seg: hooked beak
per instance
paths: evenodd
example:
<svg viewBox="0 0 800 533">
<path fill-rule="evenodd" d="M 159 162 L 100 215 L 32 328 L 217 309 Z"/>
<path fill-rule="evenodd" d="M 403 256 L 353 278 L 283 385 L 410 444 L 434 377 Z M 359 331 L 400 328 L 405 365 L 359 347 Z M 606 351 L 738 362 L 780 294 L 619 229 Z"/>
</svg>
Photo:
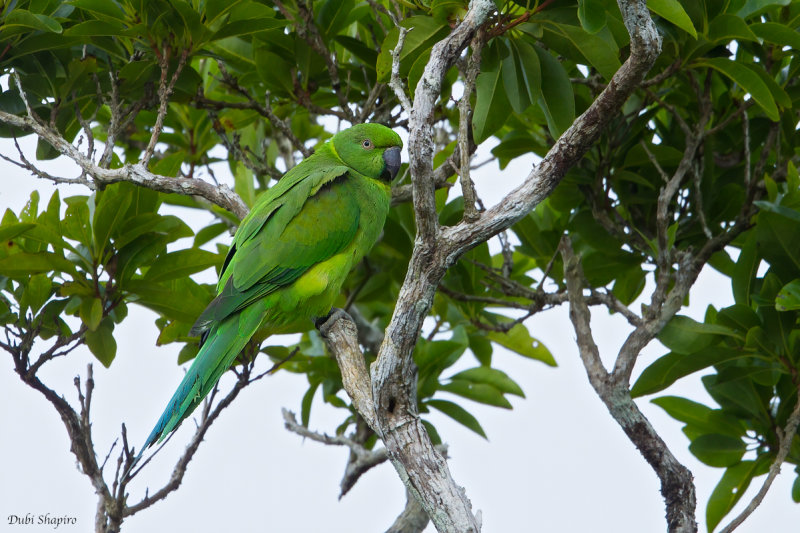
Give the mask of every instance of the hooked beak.
<svg viewBox="0 0 800 533">
<path fill-rule="evenodd" d="M 387 149 L 384 152 L 383 157 L 385 164 L 384 171 L 382 172 L 381 179 L 390 182 L 394 180 L 401 166 L 401 151 L 399 147 L 395 146 Z"/>
</svg>

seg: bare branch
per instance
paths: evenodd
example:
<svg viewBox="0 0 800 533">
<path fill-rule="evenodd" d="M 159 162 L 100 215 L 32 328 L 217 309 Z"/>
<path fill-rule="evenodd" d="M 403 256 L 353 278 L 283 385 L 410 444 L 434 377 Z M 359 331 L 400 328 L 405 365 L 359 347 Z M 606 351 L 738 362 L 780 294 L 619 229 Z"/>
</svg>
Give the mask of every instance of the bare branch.
<svg viewBox="0 0 800 533">
<path fill-rule="evenodd" d="M 0 110 L 0 121 L 13 126 L 32 130 L 41 138 L 53 146 L 58 152 L 74 161 L 87 174 L 100 184 L 105 185 L 125 181 L 144 187 L 164 192 L 199 196 L 233 213 L 241 219 L 247 214 L 248 209 L 240 197 L 224 185 L 217 186 L 192 178 L 172 178 L 151 173 L 140 164 L 128 165 L 115 169 L 104 168 L 96 164 L 57 132 L 30 116 L 21 117 Z M 48 178 L 43 175 L 39 177 Z"/>
<path fill-rule="evenodd" d="M 402 107 L 407 113 L 411 112 L 413 105 L 405 90 L 399 74 L 400 64 L 400 58 L 409 29 L 401 26 L 395 22 L 399 32 L 397 44 L 391 52 L 392 62 L 390 80 L 389 85 L 397 97 L 400 102 Z"/>
<path fill-rule="evenodd" d="M 429 518 L 423 507 L 419 504 L 411 492 L 407 490 L 406 495 L 406 504 L 405 508 L 386 532 L 387 533 L 422 533 L 429 522 Z"/>
<path fill-rule="evenodd" d="M 163 123 L 166 115 L 168 103 L 173 91 L 176 82 L 187 60 L 190 50 L 187 48 L 183 49 L 180 56 L 174 72 L 171 78 L 167 81 L 169 65 L 169 49 L 168 45 L 160 56 L 159 54 L 159 64 L 161 71 L 158 94 L 159 94 L 159 106 L 155 124 L 154 125 L 149 142 L 142 156 L 141 163 L 142 167 L 147 168 L 154 152 L 159 137 L 163 128 Z"/>
<path fill-rule="evenodd" d="M 661 481 L 661 491 L 667 510 L 668 531 L 672 533 L 695 533 L 698 529 L 695 521 L 696 495 L 691 472 L 678 461 L 633 401 L 626 384 L 613 380 L 602 364 L 597 346 L 593 338 L 590 323 L 590 314 L 583 296 L 582 280 L 583 276 L 579 260 L 574 254 L 568 239 L 564 238 L 560 246 L 564 261 L 570 304 L 570 317 L 576 333 L 580 355 L 586 369 L 589 381 L 611 414 L 656 473 Z"/>
</svg>

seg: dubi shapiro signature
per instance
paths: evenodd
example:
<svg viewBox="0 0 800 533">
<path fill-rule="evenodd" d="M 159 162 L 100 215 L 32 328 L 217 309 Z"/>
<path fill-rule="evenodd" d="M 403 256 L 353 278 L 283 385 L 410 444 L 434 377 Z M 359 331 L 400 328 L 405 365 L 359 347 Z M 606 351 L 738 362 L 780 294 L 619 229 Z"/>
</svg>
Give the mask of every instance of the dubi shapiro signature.
<svg viewBox="0 0 800 533">
<path fill-rule="evenodd" d="M 54 530 L 63 525 L 75 525 L 77 522 L 77 518 L 66 515 L 56 516 L 49 513 L 40 514 L 36 515 L 32 513 L 27 513 L 23 515 L 12 514 L 8 515 L 8 525 L 45 525 L 52 526 Z"/>
</svg>

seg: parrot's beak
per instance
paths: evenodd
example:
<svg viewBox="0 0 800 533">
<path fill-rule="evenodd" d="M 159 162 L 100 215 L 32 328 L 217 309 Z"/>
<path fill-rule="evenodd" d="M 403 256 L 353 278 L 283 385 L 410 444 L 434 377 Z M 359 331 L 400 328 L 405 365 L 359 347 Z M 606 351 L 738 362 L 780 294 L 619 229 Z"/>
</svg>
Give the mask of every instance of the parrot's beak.
<svg viewBox="0 0 800 533">
<path fill-rule="evenodd" d="M 396 146 L 387 149 L 384 151 L 383 158 L 385 163 L 385 167 L 381 177 L 384 180 L 390 182 L 394 180 L 401 166 L 401 149 Z"/>
</svg>

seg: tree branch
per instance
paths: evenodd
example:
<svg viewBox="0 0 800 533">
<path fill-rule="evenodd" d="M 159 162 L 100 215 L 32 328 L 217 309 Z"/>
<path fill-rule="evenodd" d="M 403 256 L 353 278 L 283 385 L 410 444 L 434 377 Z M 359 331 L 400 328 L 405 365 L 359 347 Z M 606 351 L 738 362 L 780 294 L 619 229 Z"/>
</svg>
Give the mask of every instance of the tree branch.
<svg viewBox="0 0 800 533">
<path fill-rule="evenodd" d="M 592 335 L 589 310 L 583 296 L 582 272 L 579 259 L 574 255 L 569 239 L 564 237 L 560 246 L 565 265 L 564 274 L 567 283 L 570 305 L 570 318 L 576 333 L 579 352 L 591 384 L 611 414 L 659 477 L 667 511 L 668 531 L 672 533 L 694 533 L 698 530 L 695 520 L 696 496 L 691 472 L 677 460 L 632 399 L 626 384 L 614 379 L 606 370 L 602 364 L 597 346 Z"/>
<path fill-rule="evenodd" d="M 129 164 L 117 169 L 104 168 L 94 162 L 57 132 L 31 115 L 23 117 L 0 111 L 0 122 L 27 130 L 31 130 L 40 138 L 52 145 L 58 152 L 72 160 L 88 175 L 102 186 L 125 181 L 162 192 L 199 196 L 233 213 L 242 219 L 248 212 L 248 208 L 237 194 L 224 185 L 216 186 L 194 178 L 174 178 L 153 174 L 141 164 Z M 47 180 L 49 175 L 39 175 Z"/>
</svg>

